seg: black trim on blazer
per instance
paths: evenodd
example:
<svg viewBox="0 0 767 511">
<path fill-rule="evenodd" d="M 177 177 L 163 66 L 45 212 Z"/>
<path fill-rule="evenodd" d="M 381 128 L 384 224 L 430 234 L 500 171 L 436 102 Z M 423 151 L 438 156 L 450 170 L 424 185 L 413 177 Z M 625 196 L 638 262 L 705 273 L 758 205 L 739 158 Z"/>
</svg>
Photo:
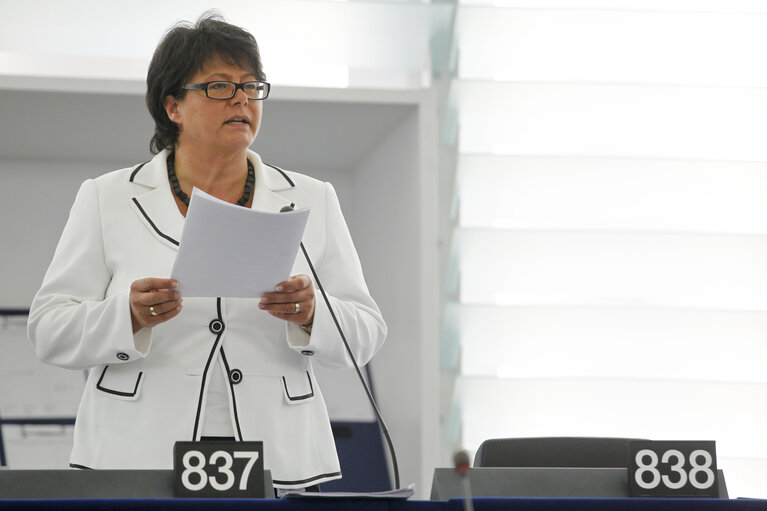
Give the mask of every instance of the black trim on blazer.
<svg viewBox="0 0 767 511">
<path fill-rule="evenodd" d="M 145 162 L 140 164 L 139 164 L 131 174 L 129 181 L 132 182 L 133 182 L 135 176 L 144 165 L 149 162 Z"/>
<path fill-rule="evenodd" d="M 200 427 L 200 418 L 202 410 L 202 403 L 204 399 L 205 391 L 205 386 L 209 368 L 215 352 L 219 349 L 221 336 L 224 330 L 222 330 L 216 337 L 214 344 L 211 350 L 203 372 L 202 377 L 198 402 L 192 440 L 197 442 L 198 430 Z M 217 296 L 217 316 L 219 321 L 223 322 L 221 311 L 221 298 Z"/>
<path fill-rule="evenodd" d="M 289 177 L 283 169 L 267 163 L 263 163 L 266 165 L 278 171 L 286 180 L 290 185 L 291 187 L 295 187 L 294 183 Z"/>
<path fill-rule="evenodd" d="M 287 386 L 285 377 L 283 375 L 282 379 L 285 390 L 287 396 L 290 401 L 295 401 L 302 400 L 310 398 L 314 396 L 314 392 L 310 374 L 309 374 L 307 370 L 306 374 L 309 382 L 310 388 L 310 393 L 300 396 L 292 397 L 289 393 Z"/>
<path fill-rule="evenodd" d="M 307 479 L 301 480 L 292 481 L 278 480 L 273 480 L 273 484 L 291 485 L 298 484 L 310 483 L 323 478 L 335 476 L 341 476 L 341 471 L 337 472 L 329 473 L 325 474 L 321 474 Z"/>
<path fill-rule="evenodd" d="M 132 397 L 136 396 L 140 382 L 144 373 L 140 371 L 133 392 L 123 392 L 105 388 L 100 385 L 103 380 L 107 370 L 111 366 L 106 365 L 103 370 L 101 375 L 96 385 L 96 388 L 101 391 L 107 393 L 125 397 Z"/>
<path fill-rule="evenodd" d="M 70 462 L 69 467 L 77 469 L 90 470 L 94 470 L 90 467 L 89 467 L 82 465 L 71 463 Z"/>
<path fill-rule="evenodd" d="M 228 384 L 229 384 L 231 397 L 235 420 L 235 425 L 237 434 L 239 441 L 243 441 L 243 437 L 240 426 L 235 393 L 234 389 L 234 385 L 231 380 L 229 376 L 230 372 L 230 368 L 227 361 L 223 347 L 220 350 L 221 357 L 226 371 Z"/>
<path fill-rule="evenodd" d="M 133 201 L 139 209 L 143 216 L 144 216 L 151 226 L 160 236 L 178 246 L 179 246 L 179 242 L 167 235 L 160 231 L 142 207 L 136 198 L 132 198 Z"/>
</svg>

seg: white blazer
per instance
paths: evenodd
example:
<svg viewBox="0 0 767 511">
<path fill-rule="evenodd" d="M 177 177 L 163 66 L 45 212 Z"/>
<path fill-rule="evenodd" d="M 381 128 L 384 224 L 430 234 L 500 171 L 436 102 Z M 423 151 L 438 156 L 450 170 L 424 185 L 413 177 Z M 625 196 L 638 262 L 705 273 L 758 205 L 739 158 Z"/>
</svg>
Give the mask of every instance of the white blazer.
<svg viewBox="0 0 767 511">
<path fill-rule="evenodd" d="M 325 403 L 312 371 L 312 360 L 331 367 L 345 367 L 351 364 L 321 294 L 317 291 L 312 336 L 294 324 L 273 317 L 258 308 L 258 299 L 226 298 L 186 298 L 180 315 L 151 329 L 132 334 L 129 300 L 129 284 L 143 277 L 169 277 L 185 219 L 177 208 L 167 177 L 166 150 L 145 164 L 116 171 L 82 183 L 49 269 L 31 307 L 27 332 L 41 361 L 68 368 L 89 368 L 89 375 L 76 420 L 71 465 L 77 467 L 123 469 L 171 468 L 174 441 L 200 439 L 210 378 L 225 378 L 215 367 L 222 361 L 229 377 L 226 383 L 231 418 L 237 440 L 264 441 L 264 461 L 278 488 L 298 488 L 341 477 Z M 360 264 L 332 185 L 263 164 L 257 153 L 247 153 L 255 168 L 254 209 L 277 212 L 286 205 L 311 209 L 303 241 L 359 364 L 366 364 L 383 344 L 387 329 L 377 306 L 369 294 Z M 291 273 L 312 275 L 300 250 Z"/>
</svg>

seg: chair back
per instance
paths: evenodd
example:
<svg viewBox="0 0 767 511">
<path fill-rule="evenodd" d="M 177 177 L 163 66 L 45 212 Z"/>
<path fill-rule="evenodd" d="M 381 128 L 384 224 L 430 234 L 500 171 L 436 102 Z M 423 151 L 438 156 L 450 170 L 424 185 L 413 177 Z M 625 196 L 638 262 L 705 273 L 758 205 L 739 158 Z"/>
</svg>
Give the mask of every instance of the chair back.
<svg viewBox="0 0 767 511">
<path fill-rule="evenodd" d="M 535 437 L 531 438 L 510 438 L 485 440 L 480 446 L 475 456 L 474 467 L 540 467 L 627 468 L 629 460 L 629 443 L 636 439 L 626 438 L 592 437 Z"/>
</svg>

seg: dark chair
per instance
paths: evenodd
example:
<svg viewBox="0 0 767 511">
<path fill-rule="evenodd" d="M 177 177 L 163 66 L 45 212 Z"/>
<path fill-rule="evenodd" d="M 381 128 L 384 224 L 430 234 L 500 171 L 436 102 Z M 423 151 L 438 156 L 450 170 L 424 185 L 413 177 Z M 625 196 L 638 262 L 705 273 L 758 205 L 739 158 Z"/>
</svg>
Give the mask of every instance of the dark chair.
<svg viewBox="0 0 767 511">
<path fill-rule="evenodd" d="M 574 437 L 536 437 L 532 438 L 511 438 L 486 440 L 480 446 L 475 456 L 474 467 L 542 467 L 593 468 L 627 468 L 629 460 L 629 442 L 636 439 L 623 438 Z"/>
</svg>

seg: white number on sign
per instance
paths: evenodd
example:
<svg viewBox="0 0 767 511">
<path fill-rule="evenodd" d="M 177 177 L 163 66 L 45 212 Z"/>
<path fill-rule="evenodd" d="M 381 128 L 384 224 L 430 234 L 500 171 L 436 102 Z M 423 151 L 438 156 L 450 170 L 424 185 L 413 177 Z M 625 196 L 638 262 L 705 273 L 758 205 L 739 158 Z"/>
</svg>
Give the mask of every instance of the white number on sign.
<svg viewBox="0 0 767 511">
<path fill-rule="evenodd" d="M 674 449 L 670 449 L 663 454 L 661 461 L 664 463 L 669 463 L 669 458 L 674 457 L 677 463 L 671 466 L 671 470 L 679 475 L 679 480 L 674 483 L 669 476 L 665 475 L 662 478 L 663 484 L 670 489 L 674 490 L 679 489 L 685 486 L 687 482 L 687 474 L 683 469 L 685 461 L 684 455 L 679 451 Z"/>
<path fill-rule="evenodd" d="M 640 487 L 647 490 L 655 489 L 662 482 L 668 488 L 674 490 L 684 487 L 688 481 L 696 488 L 702 490 L 710 488 L 715 483 L 715 475 L 711 467 L 713 461 L 710 452 L 703 450 L 697 450 L 690 453 L 689 461 L 692 468 L 688 474 L 684 469 L 685 459 L 683 454 L 674 448 L 664 452 L 661 462 L 667 465 L 673 457 L 674 462 L 669 469 L 679 475 L 676 483 L 667 475 L 661 476 L 658 467 L 658 455 L 653 451 L 646 448 L 637 452 L 635 459 L 638 468 L 635 474 L 635 480 Z M 706 475 L 705 482 L 698 482 L 698 476 L 701 472 Z M 648 483 L 644 479 L 644 473 L 650 473 L 652 477 Z M 699 457 L 703 457 L 703 464 L 698 463 Z M 649 463 L 644 463 L 645 457 L 649 457 Z"/>
<path fill-rule="evenodd" d="M 182 474 L 182 482 L 185 488 L 191 491 L 199 491 L 205 487 L 207 483 L 207 475 L 204 469 L 206 462 L 204 455 L 199 451 L 193 450 L 185 453 L 183 457 L 183 462 L 184 470 Z M 190 474 L 197 474 L 199 481 L 198 483 L 192 483 L 190 480 Z M 191 461 L 196 460 L 194 464 Z"/>
<path fill-rule="evenodd" d="M 234 485 L 235 477 L 231 469 L 233 461 L 232 457 L 228 452 L 222 451 L 215 451 L 210 458 L 210 464 L 218 467 L 218 473 L 227 475 L 224 483 L 219 483 L 216 477 L 212 476 L 209 477 L 211 487 L 218 491 L 225 491 L 230 489 Z M 222 460 L 224 461 L 223 465 L 217 465 L 218 460 Z"/>
<path fill-rule="evenodd" d="M 693 468 L 690 472 L 690 479 L 691 483 L 695 488 L 702 489 L 710 488 L 714 484 L 715 478 L 715 473 L 711 470 L 712 460 L 712 456 L 708 451 L 702 450 L 696 450 L 691 453 L 690 458 L 690 463 Z M 697 475 L 702 472 L 707 476 L 705 482 L 701 483 L 697 480 Z M 698 456 L 703 456 L 704 460 L 703 466 L 697 463 Z"/>
<path fill-rule="evenodd" d="M 635 474 L 635 480 L 640 487 L 644 489 L 651 489 L 658 486 L 660 479 L 660 473 L 657 469 L 658 461 L 658 456 L 654 451 L 647 449 L 643 449 L 636 453 L 636 461 L 638 468 Z M 642 474 L 649 472 L 652 476 L 652 480 L 649 482 L 645 482 Z M 650 464 L 642 463 L 646 455 L 650 458 Z"/>
<path fill-rule="evenodd" d="M 206 459 L 202 452 L 196 450 L 192 450 L 185 453 L 182 460 L 184 469 L 182 476 L 182 483 L 189 491 L 200 491 L 209 483 L 212 488 L 218 491 L 227 491 L 233 487 L 236 477 L 232 470 L 233 464 L 233 456 L 227 452 L 219 450 L 211 454 L 209 461 L 210 465 L 215 466 L 219 473 L 215 476 L 208 476 L 204 469 L 206 465 Z M 239 490 L 246 490 L 251 471 L 259 457 L 259 451 L 234 451 L 234 459 L 248 459 L 241 475 L 239 486 Z M 200 480 L 194 484 L 191 479 L 193 473 Z M 218 481 L 218 474 L 225 476 L 223 482 Z"/>
<path fill-rule="evenodd" d="M 240 481 L 239 490 L 246 490 L 251 470 L 259 457 L 259 452 L 255 451 L 234 451 L 234 458 L 247 458 L 248 461 L 243 471 Z"/>
</svg>

